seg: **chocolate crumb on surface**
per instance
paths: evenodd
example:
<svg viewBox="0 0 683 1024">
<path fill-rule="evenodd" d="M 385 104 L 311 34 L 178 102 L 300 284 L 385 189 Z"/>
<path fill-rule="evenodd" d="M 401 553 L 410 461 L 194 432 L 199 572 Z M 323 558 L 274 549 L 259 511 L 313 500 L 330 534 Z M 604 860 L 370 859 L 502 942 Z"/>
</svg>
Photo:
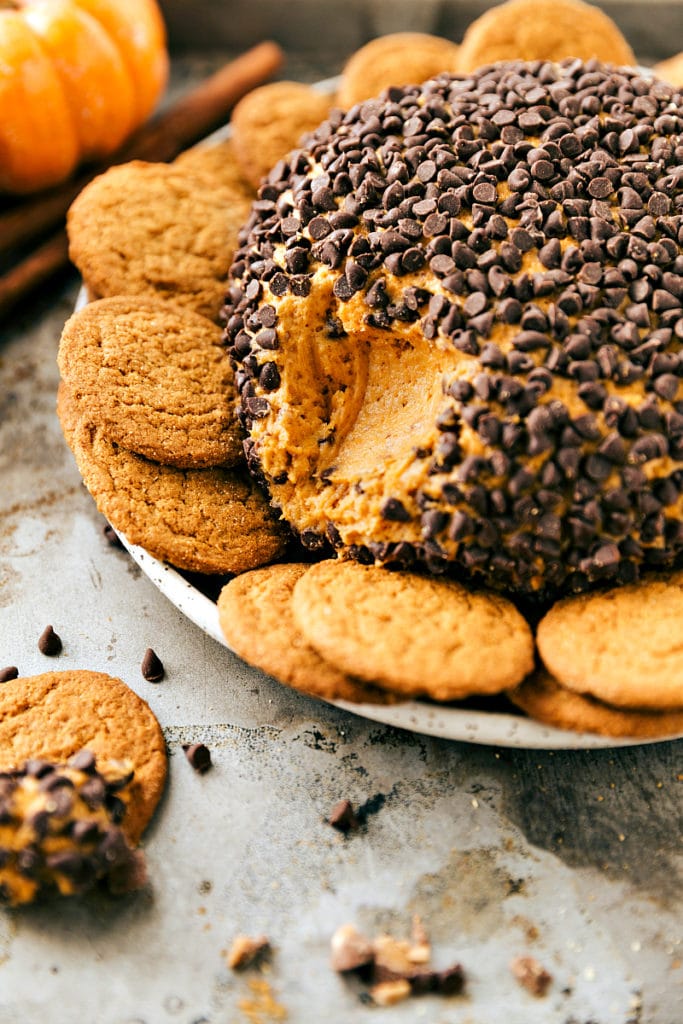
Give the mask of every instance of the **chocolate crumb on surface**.
<svg viewBox="0 0 683 1024">
<path fill-rule="evenodd" d="M 147 648 L 141 664 L 141 672 L 146 681 L 156 683 L 164 679 L 165 672 L 163 664 L 155 652 L 152 648 Z"/>
<path fill-rule="evenodd" d="M 0 683 L 8 682 L 14 679 L 18 678 L 19 672 L 17 666 L 8 666 L 0 669 Z"/>
<path fill-rule="evenodd" d="M 102 529 L 102 534 L 111 547 L 122 550 L 126 550 L 115 529 L 107 521 Z"/>
<path fill-rule="evenodd" d="M 212 766 L 211 754 L 208 748 L 202 743 L 197 743 L 193 744 L 183 744 L 183 750 L 188 761 L 192 767 L 197 773 L 202 774 L 206 773 Z"/>
<path fill-rule="evenodd" d="M 521 955 L 514 958 L 510 964 L 511 972 L 520 985 L 529 991 L 532 995 L 540 997 L 544 996 L 553 980 L 552 976 L 533 956 Z"/>
<path fill-rule="evenodd" d="M 596 584 L 632 582 L 642 570 L 671 566 L 683 553 L 683 100 L 674 87 L 629 69 L 569 59 L 493 64 L 461 77 L 442 75 L 421 85 L 395 88 L 332 118 L 274 169 L 261 189 L 232 268 L 225 318 L 227 343 L 236 371 L 249 460 L 287 520 L 307 539 L 335 535 L 335 548 L 352 558 L 442 572 L 453 567 L 497 587 L 530 593 L 583 590 Z"/>
<path fill-rule="evenodd" d="M 328 817 L 328 823 L 334 828 L 344 833 L 355 830 L 359 828 L 360 823 L 349 800 L 343 799 L 334 806 Z"/>
<path fill-rule="evenodd" d="M 61 639 L 54 630 L 52 625 L 47 625 L 38 640 L 38 649 L 44 655 L 52 657 L 59 655 L 62 651 L 63 647 Z"/>
</svg>

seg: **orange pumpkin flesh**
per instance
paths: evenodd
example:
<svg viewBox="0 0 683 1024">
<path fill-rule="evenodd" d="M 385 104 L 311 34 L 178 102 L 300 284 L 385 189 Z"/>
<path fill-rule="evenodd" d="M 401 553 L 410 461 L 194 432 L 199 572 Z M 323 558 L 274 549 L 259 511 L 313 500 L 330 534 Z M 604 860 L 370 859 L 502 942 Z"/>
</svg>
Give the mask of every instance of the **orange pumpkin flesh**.
<svg viewBox="0 0 683 1024">
<path fill-rule="evenodd" d="M 129 134 L 150 115 L 168 79 L 168 60 L 164 25 L 155 0 L 0 0 L 0 192 L 23 194 L 53 186 L 69 176 L 80 161 L 103 158 L 117 149 Z"/>
</svg>

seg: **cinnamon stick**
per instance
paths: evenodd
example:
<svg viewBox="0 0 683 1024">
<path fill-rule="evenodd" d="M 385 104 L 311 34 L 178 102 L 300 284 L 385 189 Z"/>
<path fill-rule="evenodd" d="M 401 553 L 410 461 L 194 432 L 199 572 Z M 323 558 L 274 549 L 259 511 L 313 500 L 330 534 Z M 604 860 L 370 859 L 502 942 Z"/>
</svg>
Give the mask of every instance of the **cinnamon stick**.
<svg viewBox="0 0 683 1024">
<path fill-rule="evenodd" d="M 223 123 L 233 107 L 247 92 L 271 78 L 281 66 L 285 55 L 275 42 L 266 41 L 252 48 L 203 81 L 156 118 L 144 125 L 107 163 L 98 166 L 54 189 L 0 215 L 0 254 L 7 253 L 46 232 L 63 221 L 72 202 L 89 181 L 110 166 L 136 159 L 151 161 L 169 161 Z"/>
<path fill-rule="evenodd" d="M 65 229 L 60 230 L 0 277 L 0 319 L 16 305 L 59 271 L 68 265 L 68 245 Z"/>
</svg>

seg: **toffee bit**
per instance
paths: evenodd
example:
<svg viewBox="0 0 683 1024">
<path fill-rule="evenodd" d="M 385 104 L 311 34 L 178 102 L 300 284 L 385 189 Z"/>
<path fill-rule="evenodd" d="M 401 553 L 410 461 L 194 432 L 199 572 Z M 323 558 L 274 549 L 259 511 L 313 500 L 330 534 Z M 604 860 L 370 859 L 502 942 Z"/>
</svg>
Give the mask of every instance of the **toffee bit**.
<svg viewBox="0 0 683 1024">
<path fill-rule="evenodd" d="M 17 666 L 8 666 L 0 669 L 0 683 L 4 683 L 17 678 L 19 674 Z"/>
<path fill-rule="evenodd" d="M 372 943 L 351 924 L 340 925 L 331 938 L 331 968 L 340 974 L 359 970 L 374 963 L 375 953 Z"/>
<path fill-rule="evenodd" d="M 198 743 L 193 744 L 183 744 L 183 750 L 188 761 L 194 770 L 200 774 L 204 774 L 212 767 L 211 755 L 209 750 L 204 744 Z"/>
<path fill-rule="evenodd" d="M 62 642 L 60 637 L 54 630 L 51 624 L 45 627 L 45 628 L 38 641 L 38 648 L 41 653 L 50 657 L 59 655 L 62 651 Z"/>
<path fill-rule="evenodd" d="M 241 934 L 236 936 L 226 957 L 227 966 L 232 970 L 241 970 L 252 965 L 271 949 L 271 945 L 267 936 L 263 935 L 254 938 L 246 935 Z"/>
<path fill-rule="evenodd" d="M 351 802 L 347 799 L 343 799 L 336 804 L 330 813 L 328 823 L 337 830 L 346 833 L 353 830 L 357 830 L 359 826 L 359 821 L 353 809 Z"/>
<path fill-rule="evenodd" d="M 163 664 L 152 648 L 147 648 L 141 664 L 141 671 L 142 675 L 147 681 L 155 683 L 160 682 L 164 677 L 165 673 Z"/>
<path fill-rule="evenodd" d="M 539 997 L 544 996 L 552 980 L 552 976 L 534 957 L 521 955 L 514 958 L 510 964 L 511 972 L 520 985 L 533 995 Z"/>
<path fill-rule="evenodd" d="M 403 978 L 394 980 L 381 982 L 370 989 L 370 994 L 374 1003 L 379 1006 L 390 1006 L 402 1001 L 410 996 L 411 992 L 411 987 L 409 981 Z"/>
</svg>

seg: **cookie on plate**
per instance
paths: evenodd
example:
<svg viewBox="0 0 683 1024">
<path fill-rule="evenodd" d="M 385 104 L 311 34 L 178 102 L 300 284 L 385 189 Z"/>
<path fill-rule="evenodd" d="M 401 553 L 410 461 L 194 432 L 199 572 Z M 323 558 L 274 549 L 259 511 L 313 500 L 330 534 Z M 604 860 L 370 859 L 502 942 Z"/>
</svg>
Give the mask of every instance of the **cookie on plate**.
<svg viewBox="0 0 683 1024">
<path fill-rule="evenodd" d="M 683 711 L 674 712 L 640 711 L 613 707 L 588 695 L 579 693 L 563 687 L 548 672 L 537 670 L 528 677 L 517 687 L 507 692 L 508 699 L 532 718 L 554 727 L 615 737 L 654 738 L 683 734 Z"/>
<path fill-rule="evenodd" d="M 683 571 L 648 578 L 639 583 L 562 600 L 555 604 L 540 622 L 537 631 L 538 650 L 546 667 L 562 686 L 618 707 L 645 709 L 653 711 L 683 711 Z"/>
<path fill-rule="evenodd" d="M 114 883 L 141 881 L 142 862 L 133 850 L 152 816 L 164 789 L 167 770 L 166 746 L 159 724 L 147 704 L 121 680 L 99 672 L 72 670 L 14 679 L 0 686 L 0 804 L 3 810 L 0 825 L 0 899 L 11 904 L 26 903 L 54 891 L 67 895 L 89 889 L 100 876 Z"/>
<path fill-rule="evenodd" d="M 219 622 L 228 644 L 240 657 L 283 683 L 308 694 L 331 700 L 340 699 L 360 703 L 387 703 L 389 697 L 387 693 L 350 676 L 325 660 L 306 642 L 295 622 L 292 609 L 292 596 L 295 584 L 310 568 L 309 564 L 289 563 L 270 566 L 245 573 L 231 581 L 223 588 L 218 600 Z"/>
<path fill-rule="evenodd" d="M 653 73 L 663 80 L 668 82 L 678 88 L 683 87 L 683 51 L 665 60 L 654 65 L 652 69 Z"/>
<path fill-rule="evenodd" d="M 73 400 L 62 384 L 58 396 L 58 413 L 65 437 L 75 456 L 79 471 L 99 510 L 130 543 L 144 547 L 149 553 L 180 568 L 207 574 L 236 574 L 274 560 L 285 552 L 289 532 L 278 520 L 254 481 L 245 470 L 216 468 L 183 470 L 154 463 L 107 440 L 101 429 L 83 420 Z"/>
<path fill-rule="evenodd" d="M 378 95 L 387 87 L 420 83 L 444 71 L 453 72 L 457 70 L 459 50 L 458 45 L 442 37 L 417 32 L 400 32 L 381 36 L 372 40 L 353 53 L 343 68 L 336 101 L 343 109 L 348 109 L 357 103 Z"/>
<path fill-rule="evenodd" d="M 294 618 L 305 639 L 329 662 L 345 672 L 404 695 L 429 697 L 439 701 L 451 701 L 475 695 L 495 694 L 520 682 L 533 668 L 534 640 L 528 625 L 512 603 L 493 593 L 471 591 L 454 581 L 392 571 L 379 567 L 332 560 L 313 565 L 295 585 L 293 599 Z"/>
<path fill-rule="evenodd" d="M 173 165 L 187 173 L 200 174 L 214 181 L 217 186 L 226 186 L 241 194 L 250 202 L 255 198 L 255 189 L 245 180 L 234 152 L 234 141 L 229 138 L 216 143 L 206 142 L 184 151 L 174 160 Z"/>
<path fill-rule="evenodd" d="M 100 428 L 107 439 L 131 451 L 164 464 L 184 468 L 235 465 L 243 460 L 242 432 L 234 410 L 236 396 L 233 377 L 219 326 L 197 313 L 142 296 L 118 296 L 96 301 L 76 312 L 67 322 L 62 332 L 58 360 L 60 371 L 82 417 Z"/>
<path fill-rule="evenodd" d="M 70 257 L 81 273 L 91 299 L 119 295 L 146 295 L 170 301 L 217 321 L 223 303 L 226 279 L 240 228 L 248 216 L 250 201 L 243 192 L 229 185 L 217 185 L 213 178 L 183 170 L 182 166 L 134 161 L 111 168 L 93 180 L 80 194 L 70 208 L 67 221 Z"/>
<path fill-rule="evenodd" d="M 630 46 L 612 19 L 596 6 L 577 0 L 510 0 L 506 3 L 493 7 L 471 23 L 464 35 L 458 58 L 458 71 L 469 72 L 483 65 L 506 60 L 560 60 L 571 57 L 587 60 L 594 58 L 616 65 L 635 65 L 636 59 Z"/>
<path fill-rule="evenodd" d="M 231 118 L 234 153 L 244 178 L 256 189 L 262 180 L 276 163 L 297 146 L 302 136 L 315 128 L 328 116 L 334 97 L 317 91 L 305 84 L 288 81 L 278 81 L 253 89 L 236 105 Z"/>
</svg>

